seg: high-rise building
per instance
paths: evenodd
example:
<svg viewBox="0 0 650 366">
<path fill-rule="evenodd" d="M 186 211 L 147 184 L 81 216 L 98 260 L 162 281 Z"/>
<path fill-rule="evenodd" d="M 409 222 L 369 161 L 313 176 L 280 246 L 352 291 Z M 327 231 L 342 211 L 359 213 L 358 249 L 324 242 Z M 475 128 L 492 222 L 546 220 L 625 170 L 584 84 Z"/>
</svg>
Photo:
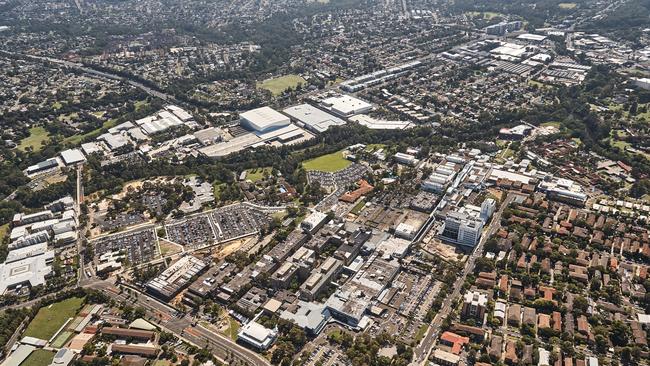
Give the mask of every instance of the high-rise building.
<svg viewBox="0 0 650 366">
<path fill-rule="evenodd" d="M 473 247 L 477 244 L 480 239 L 484 223 L 482 220 L 470 216 L 465 213 L 452 211 L 447 214 L 444 229 L 442 234 L 443 238 L 454 243 L 461 245 Z"/>
<path fill-rule="evenodd" d="M 487 223 L 490 219 L 494 212 L 496 207 L 496 202 L 494 199 L 490 198 L 486 198 L 481 205 L 480 218 L 484 223 Z"/>
</svg>

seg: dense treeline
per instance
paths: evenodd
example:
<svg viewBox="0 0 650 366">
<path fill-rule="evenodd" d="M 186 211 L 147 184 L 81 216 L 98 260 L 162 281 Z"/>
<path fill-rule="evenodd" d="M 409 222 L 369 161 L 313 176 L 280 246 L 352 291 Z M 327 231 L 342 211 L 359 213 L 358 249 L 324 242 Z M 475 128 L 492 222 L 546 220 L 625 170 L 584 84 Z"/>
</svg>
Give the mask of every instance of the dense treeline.
<svg viewBox="0 0 650 366">
<path fill-rule="evenodd" d="M 623 3 L 612 11 L 597 19 L 594 18 L 579 27 L 587 31 L 601 32 L 612 32 L 617 36 L 632 42 L 636 48 L 642 48 L 641 37 L 644 28 L 650 27 L 650 0 L 632 0 Z"/>
<path fill-rule="evenodd" d="M 613 160 L 620 160 L 633 167 L 633 175 L 638 178 L 650 173 L 650 161 L 638 154 L 630 155 L 611 145 L 609 138 L 614 118 L 603 118 L 591 108 L 590 103 L 595 103 L 612 96 L 624 87 L 625 78 L 619 75 L 607 66 L 600 65 L 593 67 L 582 85 L 555 89 L 556 103 L 540 106 L 528 112 L 525 118 L 529 123 L 538 124 L 553 121 L 560 121 L 564 130 L 563 134 L 568 138 L 579 138 L 586 150 L 595 152 Z"/>
<path fill-rule="evenodd" d="M 557 16 L 565 16 L 573 13 L 576 10 L 560 7 L 559 4 L 567 1 L 562 0 L 525 0 L 521 1 L 513 0 L 487 1 L 479 0 L 457 0 L 450 4 L 449 8 L 452 13 L 460 13 L 476 11 L 483 12 L 492 12 L 504 14 L 512 14 L 517 15 L 525 19 L 532 26 L 536 28 L 543 27 L 546 21 Z M 572 1 L 579 4 L 584 3 L 584 0 Z"/>
<path fill-rule="evenodd" d="M 29 308 L 12 309 L 10 308 L 0 315 L 0 348 L 3 348 L 7 343 L 13 334 L 23 321 L 26 317 L 31 316 L 32 312 Z"/>
<path fill-rule="evenodd" d="M 123 162 L 102 167 L 100 157 L 90 157 L 86 168 L 89 172 L 84 178 L 84 186 L 86 194 L 104 190 L 108 193 L 120 192 L 124 183 L 135 180 L 161 176 L 181 176 L 195 174 L 208 182 L 233 183 L 236 173 L 246 169 L 258 167 L 272 167 L 278 170 L 294 184 L 301 177 L 296 174 L 302 161 L 338 150 L 357 143 L 393 143 L 405 146 L 421 146 L 428 151 L 451 146 L 456 142 L 435 135 L 430 128 L 424 127 L 401 131 L 392 131 L 370 130 L 364 127 L 352 124 L 348 126 L 333 128 L 316 138 L 297 146 L 278 148 L 265 148 L 239 153 L 221 160 L 215 160 L 202 157 L 189 157 L 181 165 L 163 160 Z M 47 191 L 46 196 L 56 195 L 56 192 L 62 193 L 67 189 L 75 189 L 68 183 L 64 183 Z M 36 200 L 25 192 L 21 192 L 21 203 L 31 206 Z M 69 179 L 71 183 L 75 179 Z"/>
<path fill-rule="evenodd" d="M 10 163 L 4 162 L 0 164 L 0 198 L 4 198 L 10 194 L 16 189 L 28 183 L 29 179 L 25 176 L 20 169 Z"/>
</svg>

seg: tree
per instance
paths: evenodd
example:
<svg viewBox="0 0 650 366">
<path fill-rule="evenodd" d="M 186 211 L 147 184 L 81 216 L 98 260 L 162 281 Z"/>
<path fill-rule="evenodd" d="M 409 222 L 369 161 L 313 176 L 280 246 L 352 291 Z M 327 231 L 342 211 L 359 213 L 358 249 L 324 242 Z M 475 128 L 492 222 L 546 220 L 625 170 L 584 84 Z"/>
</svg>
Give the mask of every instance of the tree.
<svg viewBox="0 0 650 366">
<path fill-rule="evenodd" d="M 620 321 L 614 321 L 610 329 L 609 336 L 612 343 L 616 346 L 626 346 L 629 339 L 628 328 L 626 324 Z"/>
</svg>

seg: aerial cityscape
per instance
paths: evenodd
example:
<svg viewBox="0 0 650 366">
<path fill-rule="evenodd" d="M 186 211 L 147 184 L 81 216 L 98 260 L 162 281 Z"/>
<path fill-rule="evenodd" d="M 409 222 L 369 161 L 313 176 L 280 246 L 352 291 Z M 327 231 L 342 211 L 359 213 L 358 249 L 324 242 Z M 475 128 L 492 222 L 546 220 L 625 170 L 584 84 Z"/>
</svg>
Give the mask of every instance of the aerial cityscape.
<svg viewBox="0 0 650 366">
<path fill-rule="evenodd" d="M 650 366 L 650 0 L 243 0 L 0 0 L 0 366 L 525 366 Z"/>
</svg>

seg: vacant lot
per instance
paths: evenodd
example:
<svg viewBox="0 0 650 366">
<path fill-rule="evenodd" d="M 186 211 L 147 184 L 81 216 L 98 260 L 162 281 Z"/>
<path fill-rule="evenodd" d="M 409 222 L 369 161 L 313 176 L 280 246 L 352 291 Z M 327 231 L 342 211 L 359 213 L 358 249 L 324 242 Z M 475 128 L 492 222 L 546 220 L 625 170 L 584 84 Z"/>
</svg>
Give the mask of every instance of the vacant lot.
<svg viewBox="0 0 650 366">
<path fill-rule="evenodd" d="M 286 89 L 290 88 L 294 88 L 300 84 L 306 85 L 306 81 L 302 77 L 298 75 L 291 74 L 284 76 L 268 79 L 258 83 L 257 86 L 259 88 L 268 90 L 275 96 L 282 94 Z"/>
<path fill-rule="evenodd" d="M 35 349 L 30 355 L 20 366 L 47 366 L 51 364 L 54 358 L 55 353 L 53 352 L 42 349 Z"/>
<path fill-rule="evenodd" d="M 45 340 L 49 340 L 69 318 L 74 317 L 83 304 L 83 298 L 77 298 L 75 297 L 41 308 L 26 330 L 24 335 L 34 337 Z"/>
<path fill-rule="evenodd" d="M 345 159 L 341 151 L 321 156 L 317 158 L 309 160 L 303 163 L 303 167 L 307 170 L 314 170 L 328 172 L 335 172 L 345 168 L 351 164 L 350 160 Z"/>
<path fill-rule="evenodd" d="M 43 127 L 39 126 L 37 127 L 33 127 L 29 129 L 30 134 L 29 136 L 20 141 L 18 148 L 22 151 L 26 151 L 29 146 L 35 151 L 39 151 L 43 148 L 42 143 L 50 137 L 48 131 Z"/>
</svg>

